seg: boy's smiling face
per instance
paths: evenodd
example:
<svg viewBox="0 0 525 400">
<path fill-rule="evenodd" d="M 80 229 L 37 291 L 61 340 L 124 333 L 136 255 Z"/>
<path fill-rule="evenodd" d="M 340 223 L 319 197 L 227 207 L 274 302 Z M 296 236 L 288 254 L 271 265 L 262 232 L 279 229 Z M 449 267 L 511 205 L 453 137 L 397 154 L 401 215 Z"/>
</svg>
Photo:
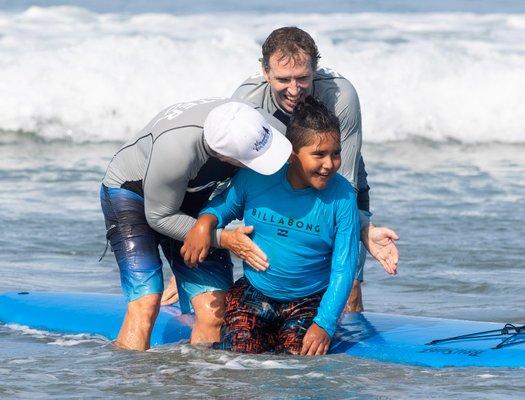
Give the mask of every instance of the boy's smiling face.
<svg viewBox="0 0 525 400">
<path fill-rule="evenodd" d="M 334 132 L 321 132 L 315 134 L 315 139 L 312 143 L 302 147 L 296 152 L 294 151 L 290 158 L 290 164 L 288 172 L 288 179 L 291 185 L 295 189 L 300 189 L 308 187 L 313 187 L 318 190 L 324 189 L 327 185 L 329 181 L 341 166 L 341 148 L 339 134 Z"/>
</svg>

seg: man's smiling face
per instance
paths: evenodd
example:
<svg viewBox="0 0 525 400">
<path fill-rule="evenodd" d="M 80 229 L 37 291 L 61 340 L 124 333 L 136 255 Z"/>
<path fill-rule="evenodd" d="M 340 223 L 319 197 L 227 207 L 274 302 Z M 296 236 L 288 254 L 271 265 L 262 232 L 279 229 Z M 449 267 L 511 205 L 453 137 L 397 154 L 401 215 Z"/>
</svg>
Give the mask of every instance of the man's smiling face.
<svg viewBox="0 0 525 400">
<path fill-rule="evenodd" d="M 304 99 L 312 90 L 314 72 L 312 68 L 310 56 L 301 51 L 296 57 L 283 57 L 281 53 L 277 52 L 273 54 L 269 57 L 269 70 L 262 69 L 265 80 L 270 84 L 273 96 L 278 106 L 284 111 L 288 113 L 292 113 L 296 105 Z"/>
</svg>

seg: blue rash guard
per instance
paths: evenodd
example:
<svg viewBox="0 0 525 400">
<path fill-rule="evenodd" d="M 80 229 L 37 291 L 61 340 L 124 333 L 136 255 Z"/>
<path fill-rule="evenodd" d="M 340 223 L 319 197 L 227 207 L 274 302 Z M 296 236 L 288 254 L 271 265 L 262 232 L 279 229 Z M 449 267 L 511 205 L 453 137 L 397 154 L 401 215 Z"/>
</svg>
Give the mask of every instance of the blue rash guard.
<svg viewBox="0 0 525 400">
<path fill-rule="evenodd" d="M 335 174 L 324 190 L 317 190 L 311 187 L 303 189 L 293 189 L 287 178 L 288 164 L 272 176 L 261 175 L 244 168 L 235 176 L 229 189 L 211 201 L 201 214 L 212 214 L 218 218 L 218 227 L 223 227 L 235 219 L 244 219 L 245 226 L 254 225 L 252 239 L 268 256 L 270 266 L 266 271 L 260 272 L 243 263 L 245 276 L 254 287 L 270 298 L 281 301 L 297 300 L 325 290 L 314 322 L 332 336 L 351 290 L 358 260 L 359 222 L 355 191 L 351 190 L 351 184 L 339 174 Z"/>
</svg>

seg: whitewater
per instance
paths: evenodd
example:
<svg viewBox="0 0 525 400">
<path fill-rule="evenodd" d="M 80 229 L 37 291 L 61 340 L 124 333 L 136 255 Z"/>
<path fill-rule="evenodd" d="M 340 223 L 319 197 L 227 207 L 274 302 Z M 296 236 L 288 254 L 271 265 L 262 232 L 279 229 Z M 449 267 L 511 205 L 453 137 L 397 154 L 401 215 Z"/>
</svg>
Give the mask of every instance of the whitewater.
<svg viewBox="0 0 525 400">
<path fill-rule="evenodd" d="M 183 15 L 164 13 L 98 13 L 74 6 L 46 7 L 33 6 L 23 11 L 0 11 L 0 131 L 35 134 L 43 140 L 65 139 L 76 143 L 124 140 L 145 125 L 160 109 L 177 102 L 212 96 L 229 96 L 244 79 L 259 70 L 260 45 L 270 31 L 279 26 L 298 25 L 312 34 L 322 53 L 321 65 L 334 69 L 353 82 L 359 93 L 362 105 L 365 142 L 380 142 L 402 140 L 415 136 L 435 141 L 455 140 L 464 143 L 525 142 L 525 132 L 522 122 L 525 116 L 525 14 L 427 13 L 310 13 L 297 15 L 288 13 L 210 13 Z M 12 135 L 3 135 L 3 141 L 14 140 Z"/>
</svg>

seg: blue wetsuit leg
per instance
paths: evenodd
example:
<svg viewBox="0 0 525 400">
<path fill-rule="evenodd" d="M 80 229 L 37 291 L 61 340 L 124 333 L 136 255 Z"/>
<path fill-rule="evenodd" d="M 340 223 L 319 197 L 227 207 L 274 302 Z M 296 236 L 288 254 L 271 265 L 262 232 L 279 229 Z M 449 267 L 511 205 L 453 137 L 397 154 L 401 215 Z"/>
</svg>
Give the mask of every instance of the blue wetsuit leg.
<svg viewBox="0 0 525 400">
<path fill-rule="evenodd" d="M 119 267 L 122 289 L 127 301 L 132 301 L 148 294 L 158 294 L 163 292 L 162 262 L 160 258 L 158 247 L 160 235 L 152 229 L 147 223 L 144 211 L 144 198 L 132 191 L 121 188 L 109 188 L 102 185 L 100 192 L 101 205 L 105 220 L 107 235 Z"/>
</svg>

